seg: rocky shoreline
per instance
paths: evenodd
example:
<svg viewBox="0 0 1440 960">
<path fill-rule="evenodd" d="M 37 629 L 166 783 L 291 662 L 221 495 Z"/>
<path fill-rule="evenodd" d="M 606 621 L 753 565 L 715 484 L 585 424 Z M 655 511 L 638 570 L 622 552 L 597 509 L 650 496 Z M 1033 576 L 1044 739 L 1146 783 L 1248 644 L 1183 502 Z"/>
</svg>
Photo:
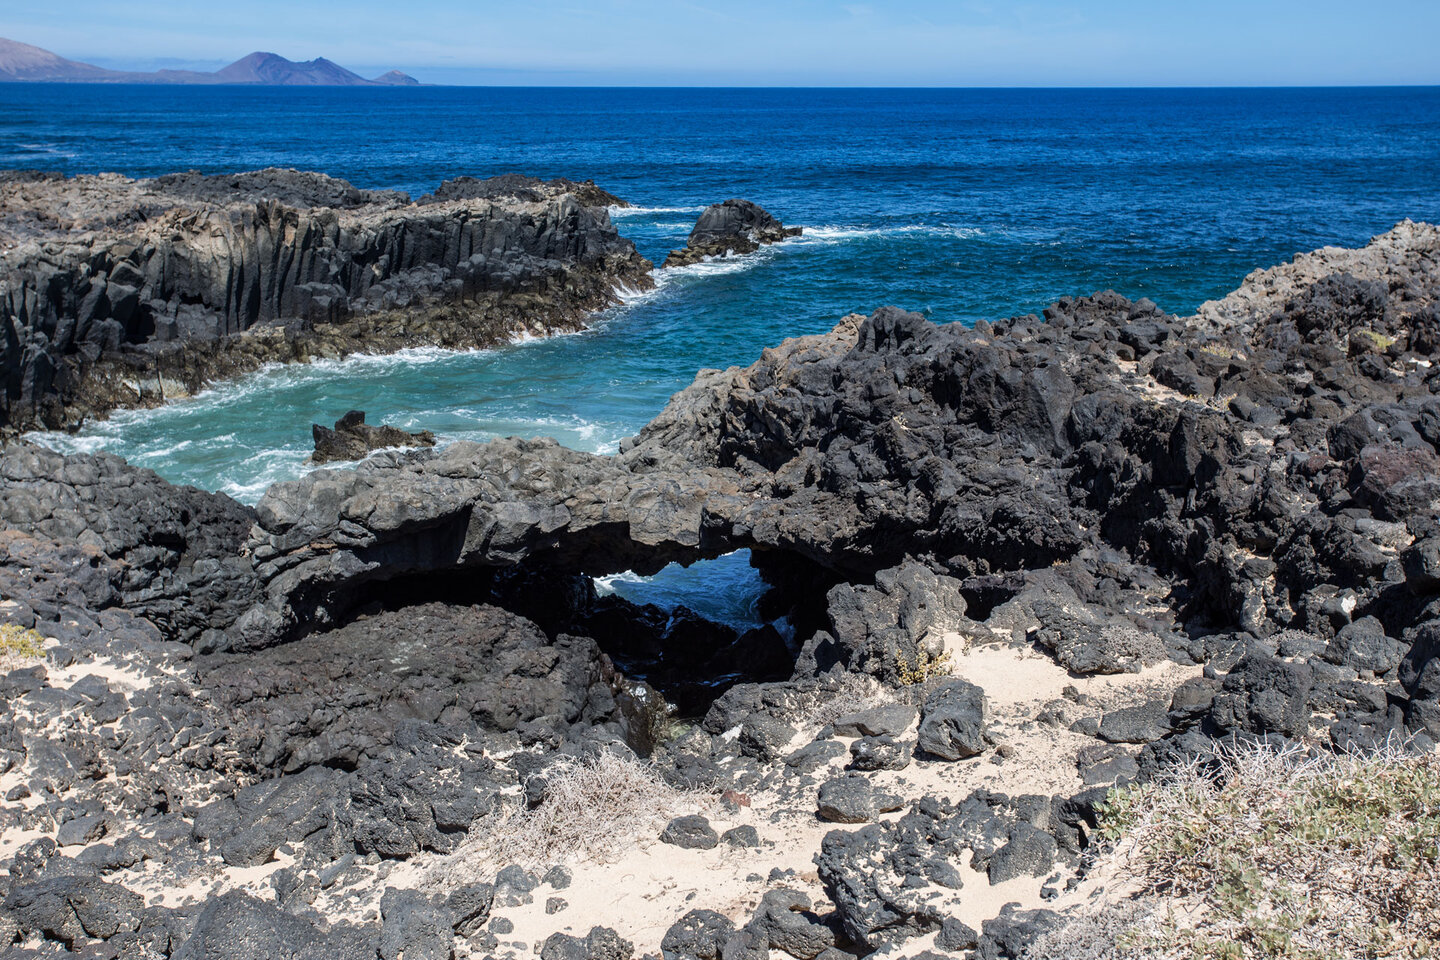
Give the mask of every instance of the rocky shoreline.
<svg viewBox="0 0 1440 960">
<path fill-rule="evenodd" d="M 513 339 L 582 329 L 590 312 L 615 304 L 620 291 L 652 287 L 651 264 L 614 230 L 606 207 L 624 203 L 592 184 L 514 176 L 448 181 L 418 201 L 393 191 L 366 191 L 321 174 L 272 169 L 232 175 L 175 174 L 144 181 L 111 174 L 69 177 L 25 171 L 0 173 L 0 431 L 11 433 L 37 427 L 63 429 L 121 407 L 152 406 L 264 365 L 430 346 L 458 349 L 491 347 Z"/>
<path fill-rule="evenodd" d="M 722 960 L 1024 955 L 1029 945 L 1127 889 L 1096 860 L 1106 791 L 1247 737 L 1323 752 L 1388 744 L 1433 751 L 1440 727 L 1440 229 L 1406 221 L 1358 251 L 1327 248 L 1251 275 L 1236 292 L 1187 318 L 1108 292 L 966 329 L 888 307 L 767 349 L 751 367 L 703 372 L 613 457 L 523 439 L 379 452 L 358 466 L 275 485 L 253 509 L 100 455 L 68 457 L 13 441 L 0 454 L 0 615 L 15 653 L 0 681 L 0 943 L 16 956 L 496 958 Z M 745 548 L 771 589 L 761 605 L 772 625 L 749 632 L 596 593 L 592 576 L 703 560 Z M 550 203 L 601 223 L 567 194 Z"/>
</svg>

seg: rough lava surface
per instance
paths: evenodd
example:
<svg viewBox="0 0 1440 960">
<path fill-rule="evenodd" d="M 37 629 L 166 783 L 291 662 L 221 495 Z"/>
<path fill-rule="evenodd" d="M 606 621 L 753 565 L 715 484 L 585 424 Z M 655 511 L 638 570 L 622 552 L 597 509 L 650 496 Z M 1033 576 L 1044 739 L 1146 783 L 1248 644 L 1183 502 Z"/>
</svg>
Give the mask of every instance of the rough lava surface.
<svg viewBox="0 0 1440 960">
<path fill-rule="evenodd" d="M 1235 293 L 1187 318 L 1108 292 L 966 329 L 888 307 L 766 350 L 751 367 L 704 372 L 613 457 L 520 439 L 392 452 L 272 488 L 253 510 L 100 455 L 66 457 L 16 442 L 0 453 L 0 621 L 40 639 L 46 653 L 0 675 L 0 946 L 15 956 L 360 957 L 725 958 L 959 955 L 1005 958 L 1103 887 L 1086 856 L 1104 790 L 1237 735 L 1288 738 L 1325 750 L 1400 738 L 1428 750 L 1440 734 L 1440 229 L 1406 221 L 1361 250 L 1324 249 L 1250 276 Z M 639 755 L 680 800 L 658 823 L 606 823 L 621 845 L 611 857 L 494 863 L 496 826 L 542 814 L 575 764 Z M 743 547 L 771 586 L 761 609 L 784 627 L 746 632 L 597 594 L 590 576 L 700 560 Z"/>
</svg>

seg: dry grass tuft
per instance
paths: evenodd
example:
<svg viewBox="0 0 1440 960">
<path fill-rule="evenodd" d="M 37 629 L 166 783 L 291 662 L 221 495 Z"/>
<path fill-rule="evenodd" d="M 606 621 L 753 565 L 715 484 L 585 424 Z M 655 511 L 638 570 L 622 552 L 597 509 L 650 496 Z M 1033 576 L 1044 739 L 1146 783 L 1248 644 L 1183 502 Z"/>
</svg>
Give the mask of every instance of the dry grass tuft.
<svg viewBox="0 0 1440 960">
<path fill-rule="evenodd" d="M 46 655 L 43 649 L 44 637 L 36 630 L 23 628 L 13 624 L 0 624 L 0 673 L 33 665 L 38 662 L 44 660 Z"/>
<path fill-rule="evenodd" d="M 701 793 L 678 789 L 665 782 L 649 763 L 608 751 L 584 760 L 562 759 L 544 769 L 545 798 L 534 810 L 513 804 L 472 826 L 470 840 L 436 866 L 443 883 L 460 884 L 517 862 L 529 870 L 564 863 L 614 860 L 635 843 L 655 839 L 667 821 L 684 813 L 695 812 L 702 802 Z"/>
<path fill-rule="evenodd" d="M 1138 954 L 1127 953 L 1121 943 L 1141 935 L 1158 933 L 1154 904 L 1137 900 L 1105 904 L 1092 912 L 1070 917 L 1064 925 L 1043 933 L 1025 950 L 1024 960 L 1129 960 Z"/>
<path fill-rule="evenodd" d="M 1408 754 L 1397 746 L 1361 755 L 1310 754 L 1297 745 L 1278 747 L 1262 743 L 1220 751 L 1209 764 L 1196 762 L 1175 771 L 1168 779 L 1112 791 L 1101 821 L 1102 835 L 1115 844 L 1116 866 L 1139 882 L 1143 919 L 1115 938 L 1108 957 L 1183 958 L 1415 958 L 1440 956 L 1440 756 Z M 1062 955 L 1031 951 L 1032 960 Z"/>
</svg>

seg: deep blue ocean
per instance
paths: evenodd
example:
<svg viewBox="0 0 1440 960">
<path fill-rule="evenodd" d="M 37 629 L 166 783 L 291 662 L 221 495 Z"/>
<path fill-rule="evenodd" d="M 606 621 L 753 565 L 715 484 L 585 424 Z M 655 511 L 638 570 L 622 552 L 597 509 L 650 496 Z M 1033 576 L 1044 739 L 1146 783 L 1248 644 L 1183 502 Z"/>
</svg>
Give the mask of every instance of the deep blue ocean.
<svg viewBox="0 0 1440 960">
<path fill-rule="evenodd" d="M 372 422 L 435 430 L 443 439 L 549 434 L 574 447 L 606 452 L 649 420 L 699 368 L 745 364 L 783 337 L 827 330 L 844 314 L 896 303 L 946 323 L 1038 311 L 1060 296 L 1111 288 L 1182 314 L 1236 287 L 1248 271 L 1325 244 L 1358 245 L 1404 218 L 1440 220 L 1440 88 L 1152 90 L 804 90 L 473 88 L 247 88 L 0 84 L 0 167 L 151 175 L 191 168 L 213 173 L 279 165 L 324 171 L 364 187 L 426 192 L 447 177 L 515 172 L 593 180 L 636 206 L 615 213 L 616 226 L 656 263 L 684 239 L 702 205 L 736 196 L 756 201 L 806 236 L 742 260 L 711 262 L 670 274 L 658 289 L 599 316 L 590 332 L 478 354 L 430 351 L 271 370 L 157 411 L 119 414 L 76 435 L 43 437 L 61 450 L 112 450 L 167 477 L 255 501 L 268 484 L 306 471 L 311 425 L 360 407 Z M 741 557 L 710 568 L 708 588 L 679 573 L 620 586 L 636 599 L 682 600 L 713 614 L 741 620 L 753 586 Z"/>
</svg>

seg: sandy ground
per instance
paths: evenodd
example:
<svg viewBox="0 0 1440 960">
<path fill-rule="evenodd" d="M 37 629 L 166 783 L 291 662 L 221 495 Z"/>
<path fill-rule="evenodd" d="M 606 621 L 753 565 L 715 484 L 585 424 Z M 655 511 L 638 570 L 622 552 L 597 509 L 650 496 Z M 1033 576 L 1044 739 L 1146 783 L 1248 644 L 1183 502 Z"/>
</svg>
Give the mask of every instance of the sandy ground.
<svg viewBox="0 0 1440 960">
<path fill-rule="evenodd" d="M 614 825 L 617 836 L 634 835 L 610 862 L 572 858 L 573 883 L 561 891 L 542 883 L 527 906 L 496 907 L 491 915 L 513 922 L 513 932 L 499 934 L 501 949 L 530 954 L 556 930 L 582 935 L 595 925 L 610 926 L 635 944 L 637 953 L 658 952 L 662 936 L 675 921 L 694 908 L 714 909 L 743 925 L 768 889 L 787 886 L 824 901 L 813 861 L 827 832 L 860 828 L 821 821 L 815 814 L 815 789 L 780 788 L 750 795 L 750 805 L 727 810 L 713 797 L 692 797 L 692 808 L 707 815 L 718 833 L 742 824 L 755 827 L 762 841 L 758 850 L 722 845 L 710 850 L 687 850 L 657 842 L 660 821 Z M 905 770 L 869 774 L 877 786 L 912 800 L 931 794 L 959 801 L 979 786 L 1010 794 L 1072 794 L 1085 786 L 1075 766 L 1078 752 L 1099 742 L 1068 730 L 1068 722 L 1168 693 L 1200 669 L 1166 662 L 1133 674 L 1075 678 L 1043 652 L 1009 645 L 968 646 L 956 635 L 946 641 L 952 672 L 985 689 L 992 732 L 1000 748 L 962 762 L 914 761 Z M 501 864 L 458 861 L 430 853 L 399 864 L 358 861 L 318 894 L 314 906 L 323 915 L 373 921 L 386 886 L 438 890 L 437 875 L 490 880 Z M 180 905 L 239 888 L 273 900 L 272 875 L 295 861 L 283 851 L 277 860 L 258 868 L 228 868 L 219 863 L 186 877 L 170 876 L 144 862 L 114 877 L 153 904 Z M 956 892 L 936 888 L 946 911 L 978 929 L 1006 904 L 1063 908 L 1089 899 L 1099 881 L 1092 879 L 1046 903 L 1039 892 L 1049 877 L 1021 877 L 996 886 L 962 862 L 963 887 Z M 53 686 L 68 687 L 85 675 L 102 675 L 117 689 L 132 692 L 156 681 L 155 671 L 105 659 L 49 671 Z M 40 832 L 12 830 L 0 837 L 0 855 L 40 836 Z M 1035 722 L 1038 713 L 1062 705 L 1066 723 L 1057 726 Z M 842 773 L 848 754 L 814 773 L 817 783 Z M 798 748 L 816 737 L 818 723 L 799 731 L 790 748 Z M 907 941 L 903 954 L 917 953 L 934 938 Z M 19 781 L 13 772 L 0 778 L 0 791 Z M 881 818 L 899 819 L 900 811 Z"/>
<path fill-rule="evenodd" d="M 723 844 L 711 850 L 686 850 L 654 841 L 654 826 L 611 862 L 572 861 L 573 883 L 563 891 L 541 884 L 528 906 L 494 908 L 492 915 L 513 922 L 513 932 L 500 935 L 502 949 L 536 953 L 546 937 L 557 930 L 583 936 L 594 925 L 609 926 L 634 943 L 638 954 L 659 951 L 661 938 L 674 922 L 693 909 L 716 909 L 740 926 L 747 921 L 766 890 L 784 886 L 824 900 L 813 861 L 827 832 L 861 827 L 823 822 L 816 816 L 814 788 L 784 796 L 776 790 L 752 794 L 749 807 L 728 814 L 713 802 L 704 810 L 717 833 L 745 823 L 756 828 L 763 845 L 758 849 L 736 849 Z M 1084 785 L 1075 765 L 1079 750 L 1097 744 L 1094 738 L 1034 722 L 1035 716 L 1072 686 L 1090 702 L 1082 705 L 1067 700 L 1073 720 L 1169 693 L 1200 669 L 1166 662 L 1137 673 L 1077 678 L 1042 653 L 1006 645 L 964 649 L 957 642 L 952 649 L 952 672 L 986 689 L 993 732 L 1011 755 L 1002 758 L 995 750 L 963 762 L 916 761 L 904 770 L 869 774 L 876 785 L 912 800 L 931 794 L 959 801 L 979 786 L 1008 794 L 1078 792 Z M 963 888 L 940 892 L 945 910 L 977 929 L 1005 906 L 1065 908 L 1088 900 L 1100 886 L 1100 878 L 1090 879 L 1048 903 L 1039 894 L 1048 877 L 1020 877 L 992 887 L 987 876 L 960 864 Z M 373 907 L 385 885 L 422 888 L 433 879 L 434 863 L 421 856 L 395 869 L 385 880 L 360 881 L 372 891 L 364 900 Z M 473 878 L 488 880 L 501 864 L 475 863 Z M 916 954 L 934 939 L 929 936 L 906 942 L 903 954 Z M 796 749 L 814 738 L 815 728 L 800 731 L 790 746 Z M 829 774 L 840 776 L 848 756 L 832 761 Z M 545 912 L 552 897 L 565 901 L 558 913 Z M 828 778 L 824 768 L 813 774 L 819 783 Z M 898 820 L 902 811 L 882 816 L 882 820 Z M 1057 865 L 1062 882 L 1070 873 Z"/>
</svg>

